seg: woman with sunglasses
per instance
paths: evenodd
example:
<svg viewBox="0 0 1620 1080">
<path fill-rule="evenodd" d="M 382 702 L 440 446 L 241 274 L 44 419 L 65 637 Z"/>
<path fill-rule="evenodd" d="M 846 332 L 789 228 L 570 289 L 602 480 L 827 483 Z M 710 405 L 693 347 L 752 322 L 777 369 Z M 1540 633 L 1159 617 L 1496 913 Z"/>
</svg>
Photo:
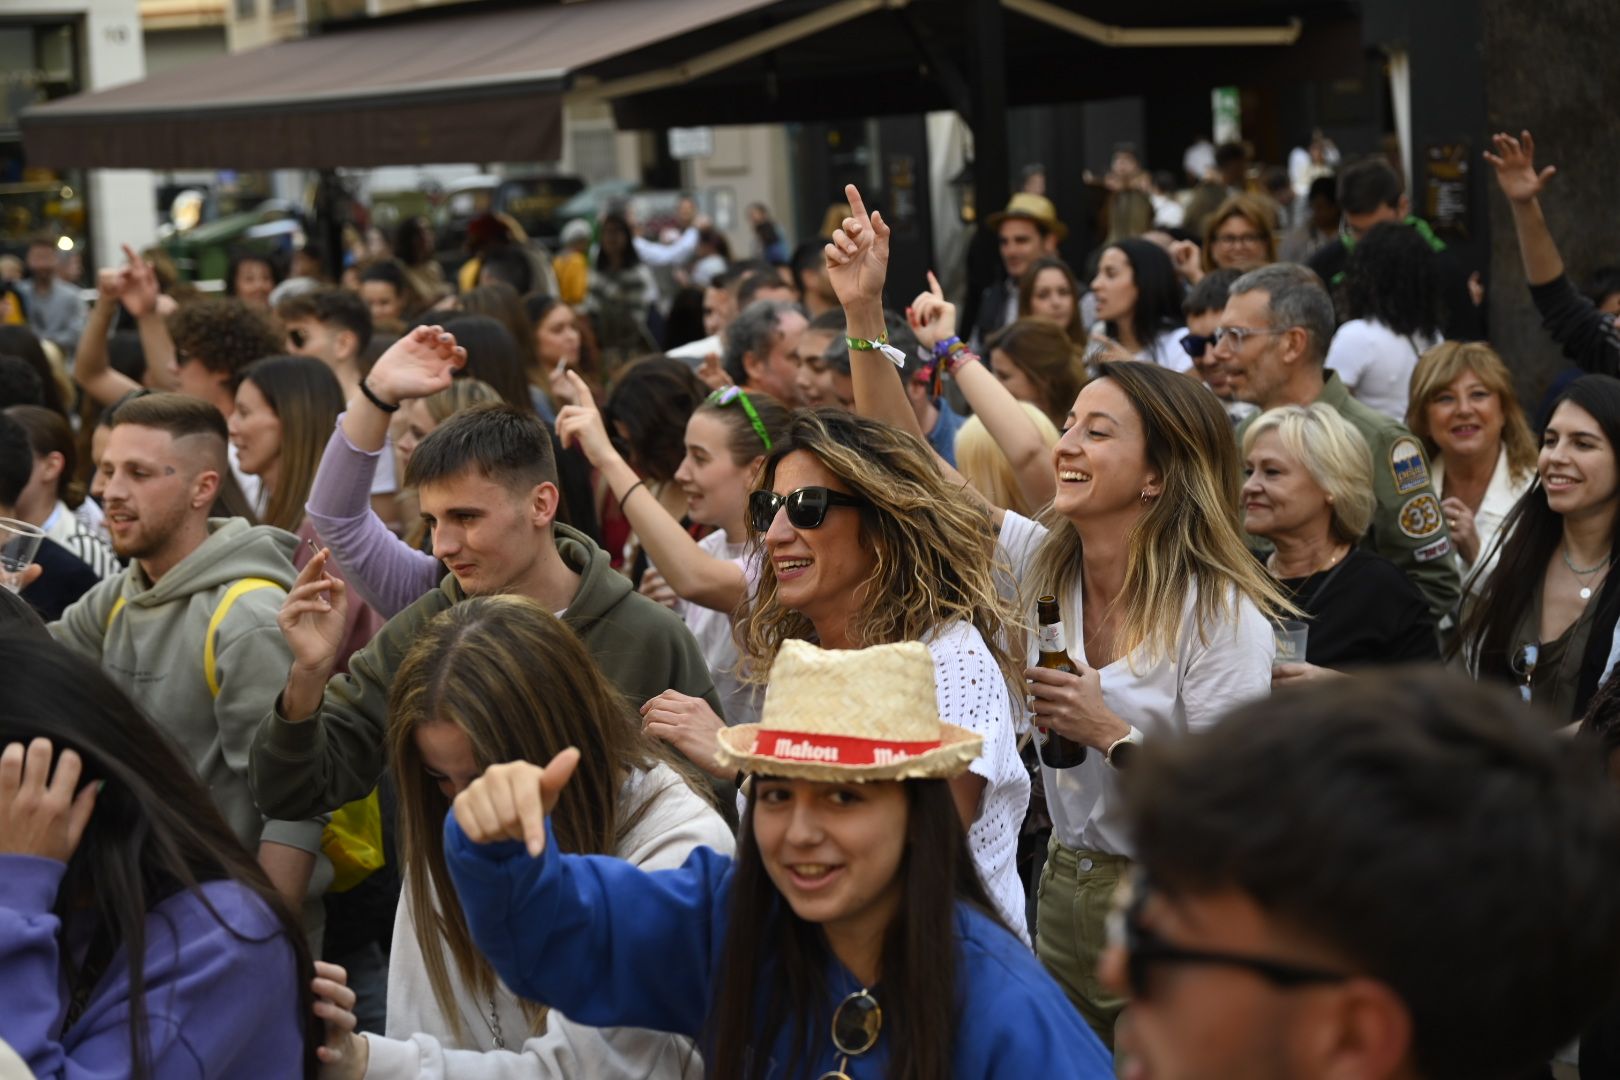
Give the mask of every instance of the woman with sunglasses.
<svg viewBox="0 0 1620 1080">
<path fill-rule="evenodd" d="M 1001 557 L 1009 563 L 1028 611 L 1047 593 L 1057 597 L 1073 672 L 1032 665 L 1024 671 L 1034 723 L 1087 749 L 1081 764 L 1041 770 L 1054 829 L 1037 905 L 1037 952 L 1099 1036 L 1110 1043 L 1123 1002 L 1103 988 L 1096 976 L 1110 894 L 1128 867 L 1132 847 L 1124 824 L 1120 772 L 1144 740 L 1172 738 L 1213 725 L 1227 708 L 1269 693 L 1275 640 L 1266 616 L 1294 610 L 1244 546 L 1236 524 L 1240 469 L 1229 422 L 1213 396 L 1192 380 L 1150 363 L 1107 363 L 1072 405 L 1071 423 L 1052 456 L 1057 495 L 1036 521 L 997 509 Z M 878 331 L 890 235 L 879 215 L 867 215 L 856 189 L 848 187 L 854 212 L 827 247 L 828 273 L 845 307 L 851 338 Z M 858 407 L 906 422 L 885 358 L 856 347 L 851 351 Z M 974 368 L 977 358 L 959 357 L 958 373 Z"/>
<path fill-rule="evenodd" d="M 689 520 L 715 530 L 697 541 L 660 502 L 637 493 L 645 482 L 611 443 L 601 414 L 583 390 L 585 384 L 570 372 L 580 404 L 564 407 L 556 427 L 565 447 L 578 443 L 624 512 L 652 562 L 640 591 L 675 608 L 696 638 L 715 681 L 729 724 L 750 722 L 757 716 L 759 691 L 741 677 L 731 617 L 746 601 L 750 576 L 757 577 L 757 556 L 748 556 L 746 514 L 747 497 L 765 457 L 787 434 L 790 413 L 772 398 L 733 387 L 711 393 L 685 424 L 685 454 L 673 477 L 686 496 Z M 654 712 L 648 731 L 665 734 Z"/>
<path fill-rule="evenodd" d="M 1536 479 L 1502 524 L 1503 542 L 1496 566 L 1464 618 L 1456 646 L 1475 676 L 1510 680 L 1562 727 L 1583 715 L 1607 669 L 1616 622 L 1620 617 L 1620 578 L 1611 573 L 1620 512 L 1620 379 L 1590 374 L 1572 382 L 1555 401 L 1542 438 Z"/>
<path fill-rule="evenodd" d="M 548 817 L 568 786 L 580 752 L 567 749 L 543 769 L 524 761 L 491 767 L 457 798 L 444 830 L 447 863 L 475 942 L 514 993 L 551 1004 L 583 1023 L 645 1026 L 691 1036 L 701 1047 L 709 1075 L 726 1080 L 796 1077 L 849 1078 L 1112 1077 L 1110 1059 L 1019 941 L 1002 925 L 973 865 L 950 785 L 981 752 L 980 735 L 942 721 L 932 704 L 938 677 L 928 649 L 916 642 L 828 651 L 794 640 L 784 645 L 770 672 L 770 691 L 761 722 L 722 731 L 716 753 L 722 767 L 751 775 L 735 860 L 699 848 L 680 869 L 649 874 L 615 859 L 560 852 Z"/>
</svg>

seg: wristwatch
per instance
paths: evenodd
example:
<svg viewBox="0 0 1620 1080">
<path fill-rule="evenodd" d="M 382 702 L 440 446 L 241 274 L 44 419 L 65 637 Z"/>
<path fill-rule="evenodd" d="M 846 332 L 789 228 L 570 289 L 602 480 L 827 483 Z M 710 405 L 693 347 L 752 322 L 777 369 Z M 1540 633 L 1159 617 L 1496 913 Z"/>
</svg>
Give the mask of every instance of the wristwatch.
<svg viewBox="0 0 1620 1080">
<path fill-rule="evenodd" d="M 1132 725 L 1127 734 L 1110 745 L 1105 754 L 1105 759 L 1108 765 L 1117 770 L 1122 770 L 1128 768 L 1136 753 L 1136 749 L 1143 744 L 1143 733 Z"/>
</svg>

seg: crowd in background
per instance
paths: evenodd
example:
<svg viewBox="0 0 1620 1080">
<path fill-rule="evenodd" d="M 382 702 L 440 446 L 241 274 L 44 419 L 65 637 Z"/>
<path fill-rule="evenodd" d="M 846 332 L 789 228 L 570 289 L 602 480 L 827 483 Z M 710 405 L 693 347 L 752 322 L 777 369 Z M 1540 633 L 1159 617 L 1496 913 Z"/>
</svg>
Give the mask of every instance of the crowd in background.
<svg viewBox="0 0 1620 1080">
<path fill-rule="evenodd" d="M 1104 176 L 1103 243 L 1071 267 L 1043 168 L 986 221 L 1001 270 L 976 296 L 889 277 L 889 226 L 848 187 L 821 235 L 796 246 L 757 204 L 746 258 L 686 198 L 672 227 L 652 236 L 621 210 L 565 224 L 552 251 L 497 214 L 473 219 L 460 266 L 447 273 L 426 220 L 358 237 L 335 282 L 316 253 L 238 256 L 219 296 L 198 292 L 156 251 L 101 270 L 87 304 L 42 236 L 0 301 L 0 540 L 29 546 L 0 591 L 0 1036 L 37 1076 L 850 1076 L 1541 1077 L 1578 1058 L 1582 1076 L 1620 1075 L 1620 811 L 1608 782 L 1620 743 L 1620 580 L 1610 581 L 1620 513 L 1620 292 L 1611 273 L 1577 289 L 1539 210 L 1551 178 L 1527 134 L 1496 136 L 1486 158 L 1512 211 L 1531 295 L 1571 365 L 1538 402 L 1520 402 L 1512 361 L 1486 341 L 1481 290 L 1412 207 L 1388 159 L 1344 160 L 1319 133 L 1285 167 L 1255 168 L 1240 145 L 1191 147 L 1179 182 L 1118 147 Z"/>
</svg>

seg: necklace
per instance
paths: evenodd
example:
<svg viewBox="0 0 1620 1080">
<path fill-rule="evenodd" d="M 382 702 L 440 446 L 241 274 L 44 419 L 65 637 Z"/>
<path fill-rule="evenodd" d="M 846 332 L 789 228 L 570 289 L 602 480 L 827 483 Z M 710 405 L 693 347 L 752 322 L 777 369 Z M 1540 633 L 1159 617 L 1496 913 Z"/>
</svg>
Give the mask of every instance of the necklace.
<svg viewBox="0 0 1620 1080">
<path fill-rule="evenodd" d="M 1336 549 L 1325 562 L 1308 572 L 1304 577 L 1308 578 L 1330 569 L 1349 553 L 1350 548 L 1347 544 L 1342 552 Z M 1267 560 L 1267 568 L 1272 574 L 1280 579 L 1281 577 L 1276 568 L 1276 554 L 1274 550 Z"/>
<path fill-rule="evenodd" d="M 1593 576 L 1605 570 L 1609 567 L 1612 555 L 1606 556 L 1602 562 L 1596 566 L 1588 569 L 1583 569 L 1576 567 L 1570 557 L 1567 544 L 1562 547 L 1562 558 L 1565 565 L 1580 583 L 1579 596 L 1584 601 L 1589 600 L 1593 592 L 1592 585 Z M 1582 581 L 1583 576 L 1586 580 Z"/>
<path fill-rule="evenodd" d="M 489 1028 L 493 1039 L 494 1049 L 502 1050 L 506 1048 L 497 1010 L 495 996 L 492 991 L 489 1000 L 489 1006 L 490 1010 L 489 1019 L 486 1024 Z"/>
</svg>

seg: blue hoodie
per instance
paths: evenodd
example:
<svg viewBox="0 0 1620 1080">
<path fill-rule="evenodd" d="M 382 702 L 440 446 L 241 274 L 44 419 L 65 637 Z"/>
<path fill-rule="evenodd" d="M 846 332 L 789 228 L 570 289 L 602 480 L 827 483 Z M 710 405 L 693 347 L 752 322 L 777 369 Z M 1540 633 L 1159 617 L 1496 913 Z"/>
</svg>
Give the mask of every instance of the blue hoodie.
<svg viewBox="0 0 1620 1080">
<path fill-rule="evenodd" d="M 646 872 L 613 857 L 560 854 L 548 819 L 545 851 L 531 859 L 520 842 L 475 845 L 460 829 L 451 814 L 445 826 L 445 856 L 474 940 L 507 986 L 518 995 L 551 1004 L 577 1022 L 600 1027 L 637 1026 L 703 1038 L 719 977 L 729 908 L 733 861 L 707 848 L 697 848 L 680 869 Z M 983 914 L 959 904 L 956 925 L 961 1022 L 954 1022 L 953 1071 L 958 1080 L 1058 1076 L 1071 1080 L 1113 1080 L 1111 1056 L 1026 946 Z M 846 1071 L 853 1080 L 875 1080 L 886 1075 L 889 1042 L 882 1034 L 872 1051 L 849 1059 Z M 770 1075 L 784 1075 L 793 1062 L 790 1029 L 772 1033 Z M 836 960 L 829 972 L 829 1014 L 835 1003 L 861 987 Z M 841 1058 L 828 1039 L 812 1046 L 811 1077 L 835 1068 Z"/>
<path fill-rule="evenodd" d="M 258 897 L 235 881 L 206 882 L 200 890 L 220 916 L 212 915 L 196 892 L 182 891 L 157 904 L 147 917 L 144 969 L 151 1075 L 159 1080 L 237 1077 L 295 1078 L 303 1076 L 303 1042 L 294 954 L 277 919 Z M 70 1004 L 61 954 L 60 922 L 52 911 L 67 865 L 54 859 L 0 854 L 0 1035 L 40 1078 L 122 1078 L 131 1075 L 128 1015 L 129 975 L 126 955 L 120 950 L 97 982 L 79 1018 L 65 1031 L 61 1030 Z"/>
</svg>

